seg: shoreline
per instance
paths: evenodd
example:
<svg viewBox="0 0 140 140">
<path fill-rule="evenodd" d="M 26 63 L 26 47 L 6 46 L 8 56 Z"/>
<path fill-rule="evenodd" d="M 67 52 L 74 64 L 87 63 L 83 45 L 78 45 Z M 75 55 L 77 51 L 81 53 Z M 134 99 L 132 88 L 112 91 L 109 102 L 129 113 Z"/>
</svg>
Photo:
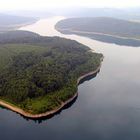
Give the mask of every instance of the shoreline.
<svg viewBox="0 0 140 140">
<path fill-rule="evenodd" d="M 48 111 L 44 113 L 38 114 L 32 114 L 28 112 L 27 112 L 20 108 L 15 106 L 15 105 L 9 103 L 5 101 L 0 99 L 0 105 L 8 109 L 21 115 L 28 118 L 33 119 L 37 119 L 50 116 L 55 114 L 61 110 L 68 104 L 72 102 L 78 95 L 78 90 L 77 88 L 77 92 L 70 98 L 64 102 L 62 102 L 60 106 L 50 111 Z M 78 85 L 82 79 L 83 79 L 96 73 L 98 73 L 99 69 L 100 70 L 103 59 L 103 56 L 100 61 L 100 65 L 96 68 L 97 69 L 81 76 L 77 79 L 77 87 Z"/>
<path fill-rule="evenodd" d="M 109 34 L 97 32 L 93 32 L 83 31 L 74 30 L 70 29 L 66 29 L 55 27 L 56 30 L 62 32 L 64 31 L 65 33 L 65 31 L 73 34 L 76 33 L 77 33 L 81 34 L 79 33 L 84 34 L 98 35 L 102 35 L 116 38 L 120 39 L 118 38 L 123 39 L 128 39 L 138 41 L 140 41 L 140 39 L 132 37 L 125 37 L 117 35 L 115 35 L 111 34 L 113 35 Z"/>
<path fill-rule="evenodd" d="M 140 47 L 140 38 L 129 37 L 125 37 L 116 35 L 107 34 L 95 32 L 90 32 L 82 31 L 74 30 L 66 29 L 55 27 L 56 30 L 61 33 L 67 35 L 73 35 L 73 34 L 78 36 L 85 37 L 89 39 L 91 39 L 96 40 L 96 41 L 105 43 L 118 45 L 122 46 L 133 47 Z"/>
</svg>

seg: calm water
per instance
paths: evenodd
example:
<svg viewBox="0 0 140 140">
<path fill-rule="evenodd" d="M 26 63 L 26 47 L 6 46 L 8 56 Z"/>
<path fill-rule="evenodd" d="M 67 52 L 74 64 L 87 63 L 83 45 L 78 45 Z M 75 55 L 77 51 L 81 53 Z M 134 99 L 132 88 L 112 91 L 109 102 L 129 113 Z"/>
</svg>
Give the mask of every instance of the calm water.
<svg viewBox="0 0 140 140">
<path fill-rule="evenodd" d="M 94 79 L 85 82 L 79 86 L 79 95 L 77 99 L 73 105 L 59 114 L 50 119 L 42 120 L 42 122 L 35 121 L 31 120 L 27 120 L 19 115 L 10 111 L 4 109 L 0 109 L 0 139 L 5 140 L 32 140 L 42 140 L 46 139 L 51 140 L 114 140 L 140 140 L 140 73 L 140 48 L 137 48 L 104 43 L 93 40 L 87 38 L 74 35 L 63 35 L 54 30 L 54 26 L 56 22 L 63 18 L 61 17 L 54 17 L 53 18 L 45 19 L 41 20 L 35 24 L 21 28 L 21 29 L 26 30 L 33 31 L 45 36 L 59 36 L 76 40 L 86 45 L 87 45 L 95 51 L 103 53 L 105 57 L 102 65 L 100 73 Z"/>
</svg>

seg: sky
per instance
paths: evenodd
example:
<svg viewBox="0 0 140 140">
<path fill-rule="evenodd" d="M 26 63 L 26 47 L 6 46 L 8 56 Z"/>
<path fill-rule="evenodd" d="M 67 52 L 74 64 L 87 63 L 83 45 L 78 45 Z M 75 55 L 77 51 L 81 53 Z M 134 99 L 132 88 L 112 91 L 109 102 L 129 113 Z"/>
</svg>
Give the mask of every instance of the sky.
<svg viewBox="0 0 140 140">
<path fill-rule="evenodd" d="M 0 10 L 9 10 L 13 9 L 15 10 L 20 9 L 24 10 L 28 9 L 35 9 L 48 8 L 53 7 L 51 8 L 64 7 L 75 7 L 79 6 L 86 7 L 111 7 L 115 8 L 130 7 L 136 7 L 140 6 L 140 0 L 0 0 Z"/>
</svg>

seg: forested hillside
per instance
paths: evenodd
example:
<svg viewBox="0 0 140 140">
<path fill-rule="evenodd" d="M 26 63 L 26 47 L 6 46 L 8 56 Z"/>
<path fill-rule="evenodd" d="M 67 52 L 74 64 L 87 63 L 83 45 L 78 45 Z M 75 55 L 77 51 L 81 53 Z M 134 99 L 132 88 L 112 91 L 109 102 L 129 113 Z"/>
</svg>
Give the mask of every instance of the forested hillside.
<svg viewBox="0 0 140 140">
<path fill-rule="evenodd" d="M 94 32 L 106 34 L 117 36 L 123 37 L 127 37 L 136 38 L 140 39 L 140 23 L 136 22 L 129 21 L 106 17 L 99 17 L 95 18 L 72 18 L 63 20 L 57 23 L 56 28 L 68 29 L 72 31 L 72 30 L 90 32 Z"/>
<path fill-rule="evenodd" d="M 75 34 L 88 37 L 93 39 L 109 43 L 114 43 L 119 45 L 132 46 L 139 47 L 140 45 L 140 23 L 138 22 L 124 20 L 107 17 L 98 17 L 94 18 L 89 17 L 91 18 L 71 18 L 62 20 L 57 23 L 55 27 L 56 27 L 57 30 L 65 34 Z"/>
<path fill-rule="evenodd" d="M 74 95 L 77 90 L 77 78 L 82 75 L 89 72 L 94 70 L 100 65 L 101 61 L 102 54 L 92 53 L 89 48 L 75 41 L 57 37 L 42 37 L 36 34 L 28 32 L 16 31 L 18 32 L 11 32 L 0 35 L 0 94 L 0 98 L 18 106 L 23 109 L 27 111 L 35 114 L 44 112 L 50 110 L 54 109 L 56 107 L 60 106 L 61 102 L 65 101 Z M 11 37 L 13 33 L 13 38 Z"/>
</svg>

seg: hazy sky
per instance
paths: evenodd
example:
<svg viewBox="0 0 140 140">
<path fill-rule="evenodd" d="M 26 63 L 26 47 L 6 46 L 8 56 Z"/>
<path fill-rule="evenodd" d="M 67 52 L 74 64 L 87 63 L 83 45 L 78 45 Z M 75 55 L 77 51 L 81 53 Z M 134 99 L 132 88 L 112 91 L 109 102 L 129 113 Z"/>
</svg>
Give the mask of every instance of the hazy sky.
<svg viewBox="0 0 140 140">
<path fill-rule="evenodd" d="M 60 7 L 75 6 L 98 7 L 125 7 L 140 6 L 140 0 L 0 0 L 0 10 L 17 9 L 36 9 L 52 7 L 57 8 L 55 7 Z"/>
</svg>

